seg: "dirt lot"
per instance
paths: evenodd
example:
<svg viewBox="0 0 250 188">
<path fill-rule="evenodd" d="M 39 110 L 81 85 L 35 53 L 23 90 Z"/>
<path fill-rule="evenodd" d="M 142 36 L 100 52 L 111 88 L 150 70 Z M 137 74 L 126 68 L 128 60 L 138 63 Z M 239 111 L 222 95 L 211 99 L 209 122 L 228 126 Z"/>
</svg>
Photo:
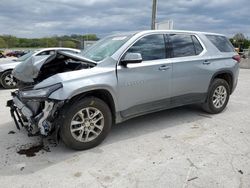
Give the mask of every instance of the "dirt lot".
<svg viewBox="0 0 250 188">
<path fill-rule="evenodd" d="M 238 87 L 232 96 L 227 108 L 223 113 L 216 115 L 209 115 L 204 113 L 195 106 L 191 106 L 164 111 L 133 119 L 114 127 L 106 140 L 100 146 L 90 150 L 79 152 L 69 150 L 61 143 L 57 146 L 53 143 L 47 142 L 48 149 L 37 148 L 37 153 L 31 152 L 29 157 L 19 154 L 21 150 L 40 143 L 39 137 L 27 137 L 25 130 L 17 131 L 5 105 L 6 101 L 10 96 L 10 91 L 1 89 L 0 94 L 0 165 L 0 187 L 85 187 L 193 187 L 250 187 L 250 74 L 250 70 L 241 69 Z"/>
</svg>

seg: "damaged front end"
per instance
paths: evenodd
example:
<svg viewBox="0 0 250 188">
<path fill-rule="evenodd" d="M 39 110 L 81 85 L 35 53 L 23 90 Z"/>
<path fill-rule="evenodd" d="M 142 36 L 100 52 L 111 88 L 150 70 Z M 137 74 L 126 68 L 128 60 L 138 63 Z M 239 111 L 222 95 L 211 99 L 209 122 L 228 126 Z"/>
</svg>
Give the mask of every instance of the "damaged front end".
<svg viewBox="0 0 250 188">
<path fill-rule="evenodd" d="M 59 113 L 66 100 L 58 100 L 50 98 L 50 95 L 54 92 L 61 89 L 63 90 L 63 85 L 60 79 L 57 79 L 53 76 L 61 73 L 93 68 L 96 64 L 92 61 L 78 55 L 58 51 L 57 53 L 47 58 L 41 59 L 38 61 L 31 58 L 15 67 L 13 71 L 13 75 L 17 81 L 19 89 L 11 93 L 13 98 L 7 102 L 7 106 L 10 107 L 10 112 L 18 129 L 25 127 L 30 135 L 40 135 L 47 136 L 51 134 L 54 130 L 58 131 L 59 119 Z"/>
<path fill-rule="evenodd" d="M 51 134 L 56 128 L 56 120 L 57 122 L 59 112 L 65 101 L 60 101 L 48 99 L 49 95 L 56 90 L 61 88 L 63 84 L 56 84 L 49 87 L 36 90 L 19 90 L 12 93 L 13 99 L 8 101 L 6 106 L 10 107 L 10 112 L 18 129 L 22 127 L 26 128 L 30 136 L 35 135 L 40 135 L 47 136 Z"/>
</svg>

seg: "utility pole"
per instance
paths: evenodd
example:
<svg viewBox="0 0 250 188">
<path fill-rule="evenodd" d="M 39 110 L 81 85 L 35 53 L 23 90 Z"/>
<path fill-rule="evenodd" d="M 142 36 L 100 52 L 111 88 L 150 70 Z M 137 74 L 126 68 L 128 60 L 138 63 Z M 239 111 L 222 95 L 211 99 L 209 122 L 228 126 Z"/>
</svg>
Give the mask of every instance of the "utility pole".
<svg viewBox="0 0 250 188">
<path fill-rule="evenodd" d="M 156 19 L 157 5 L 157 0 L 153 0 L 152 9 L 152 13 L 151 28 L 153 30 L 155 30 Z"/>
</svg>

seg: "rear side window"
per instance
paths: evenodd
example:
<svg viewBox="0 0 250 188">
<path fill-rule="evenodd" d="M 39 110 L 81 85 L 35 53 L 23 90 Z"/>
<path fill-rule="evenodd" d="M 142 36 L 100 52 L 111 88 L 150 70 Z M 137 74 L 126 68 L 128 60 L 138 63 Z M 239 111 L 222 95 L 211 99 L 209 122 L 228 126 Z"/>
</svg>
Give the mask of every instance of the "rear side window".
<svg viewBox="0 0 250 188">
<path fill-rule="evenodd" d="M 230 42 L 227 38 L 223 36 L 211 35 L 206 35 L 209 40 L 214 44 L 219 51 L 224 52 L 233 52 L 235 51 L 234 48 Z"/>
<path fill-rule="evenodd" d="M 203 48 L 198 40 L 195 36 L 191 36 L 193 41 L 196 55 L 199 55 L 203 50 Z"/>
<path fill-rule="evenodd" d="M 141 53 L 142 57 L 143 61 L 152 60 L 162 59 L 166 58 L 166 51 L 165 47 L 164 36 L 161 34 L 156 34 L 152 35 L 146 36 L 137 41 L 127 52 L 132 53 Z"/>
<path fill-rule="evenodd" d="M 196 55 L 196 52 L 195 47 L 193 41 L 191 37 L 191 35 L 181 34 L 170 34 L 169 37 L 170 41 L 172 44 L 172 48 L 173 52 L 172 53 L 172 57 L 180 57 L 191 56 Z"/>
</svg>

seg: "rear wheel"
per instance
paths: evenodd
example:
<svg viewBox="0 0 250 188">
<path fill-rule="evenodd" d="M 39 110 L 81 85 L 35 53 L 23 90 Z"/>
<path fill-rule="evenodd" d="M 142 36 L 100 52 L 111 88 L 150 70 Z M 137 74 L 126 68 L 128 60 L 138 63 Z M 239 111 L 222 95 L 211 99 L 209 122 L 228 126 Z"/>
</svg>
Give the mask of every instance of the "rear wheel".
<svg viewBox="0 0 250 188">
<path fill-rule="evenodd" d="M 230 88 L 228 82 L 223 79 L 215 79 L 211 85 L 208 92 L 208 95 L 206 103 L 204 103 L 202 107 L 206 112 L 214 114 L 222 112 L 225 108 L 228 102 L 230 94 Z"/>
<path fill-rule="evenodd" d="M 15 78 L 13 77 L 12 72 L 13 71 L 9 70 L 5 72 L 1 75 L 1 81 L 0 79 L 2 86 L 6 89 L 12 89 L 16 88 L 17 84 L 17 82 Z"/>
<path fill-rule="evenodd" d="M 68 110 L 63 113 L 64 121 L 60 130 L 60 135 L 65 145 L 73 149 L 79 150 L 83 150 L 91 148 L 96 146 L 100 144 L 105 138 L 108 134 L 110 130 L 112 123 L 112 117 L 111 112 L 107 104 L 103 101 L 97 98 L 90 97 L 82 100 L 69 106 Z"/>
</svg>

